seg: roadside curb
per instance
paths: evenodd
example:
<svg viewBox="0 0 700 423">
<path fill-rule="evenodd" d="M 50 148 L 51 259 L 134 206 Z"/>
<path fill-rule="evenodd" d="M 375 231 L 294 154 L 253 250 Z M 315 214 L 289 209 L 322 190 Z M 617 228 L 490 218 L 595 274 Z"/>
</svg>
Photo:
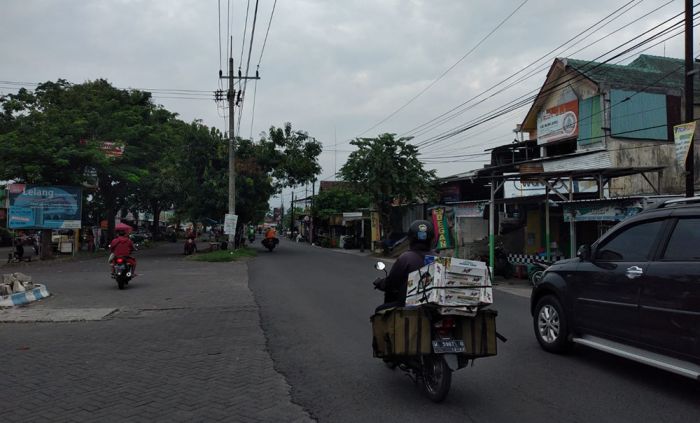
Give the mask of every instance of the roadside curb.
<svg viewBox="0 0 700 423">
<path fill-rule="evenodd" d="M 51 295 L 43 284 L 35 284 L 37 287 L 31 290 L 25 292 L 15 293 L 8 296 L 0 296 L 0 307 L 9 307 L 27 304 L 50 296 Z"/>
</svg>

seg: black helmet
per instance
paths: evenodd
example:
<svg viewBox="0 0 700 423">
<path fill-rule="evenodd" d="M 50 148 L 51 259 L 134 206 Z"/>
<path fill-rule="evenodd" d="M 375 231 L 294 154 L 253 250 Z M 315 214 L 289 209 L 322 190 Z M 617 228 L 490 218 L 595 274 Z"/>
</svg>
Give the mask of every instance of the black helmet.
<svg viewBox="0 0 700 423">
<path fill-rule="evenodd" d="M 433 225 L 429 221 L 425 220 L 416 220 L 410 224 L 408 234 L 408 238 L 411 245 L 418 244 L 422 244 L 429 248 L 431 247 L 433 242 L 434 236 L 434 232 Z"/>
</svg>

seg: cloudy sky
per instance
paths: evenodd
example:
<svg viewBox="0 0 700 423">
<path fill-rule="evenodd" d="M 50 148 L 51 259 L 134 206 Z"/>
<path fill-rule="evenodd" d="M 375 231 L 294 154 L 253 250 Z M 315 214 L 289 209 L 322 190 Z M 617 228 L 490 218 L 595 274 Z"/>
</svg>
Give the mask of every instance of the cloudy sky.
<svg viewBox="0 0 700 423">
<path fill-rule="evenodd" d="M 260 62 L 260 82 L 248 82 L 239 133 L 246 138 L 288 121 L 324 143 L 322 179 L 331 179 L 350 151 L 349 140 L 359 136 L 374 136 L 383 132 L 416 136 L 412 142 L 422 146 L 436 135 L 492 114 L 507 104 L 539 88 L 555 56 L 592 60 L 633 39 L 641 40 L 641 34 L 684 10 L 682 0 L 342 0 L 277 0 L 263 56 L 261 50 L 275 0 L 259 0 L 250 64 L 251 74 Z M 5 0 L 0 7 L 0 94 L 14 91 L 18 86 L 62 78 L 76 83 L 104 77 L 120 88 L 154 89 L 155 100 L 188 121 L 199 118 L 206 124 L 227 131 L 224 104 L 216 105 L 211 92 L 219 88 L 218 70 L 226 70 L 230 35 L 236 69 L 242 61 L 245 72 L 256 0 Z M 426 167 L 436 169 L 441 177 L 483 166 L 486 155 L 464 156 L 513 141 L 515 125 L 521 122 L 527 110 L 526 106 L 453 137 L 421 148 Z M 644 49 L 646 54 L 683 58 L 683 36 L 677 36 L 661 43 L 677 30 L 611 62 L 629 63 Z M 437 126 L 420 126 L 467 101 L 455 116 Z M 491 91 L 487 90 L 523 69 L 527 69 Z M 606 20 L 574 39 L 580 33 L 608 16 Z M 602 57 L 602 61 L 621 51 L 616 50 Z M 281 196 L 288 206 L 290 191 Z M 647 34 L 652 36 L 669 24 Z"/>
</svg>

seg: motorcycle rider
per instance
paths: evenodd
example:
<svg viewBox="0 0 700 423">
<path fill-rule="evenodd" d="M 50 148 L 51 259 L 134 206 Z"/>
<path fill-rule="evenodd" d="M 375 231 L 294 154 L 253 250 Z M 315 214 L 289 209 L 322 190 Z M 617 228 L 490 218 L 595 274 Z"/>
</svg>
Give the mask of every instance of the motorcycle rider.
<svg viewBox="0 0 700 423">
<path fill-rule="evenodd" d="M 117 237 L 110 243 L 109 248 L 114 257 L 110 262 L 112 268 L 112 272 L 114 272 L 114 260 L 118 257 L 125 257 L 128 264 L 130 264 L 132 268 L 132 273 L 135 278 L 136 274 L 135 270 L 136 260 L 131 255 L 134 250 L 134 245 L 130 238 L 126 236 L 126 232 L 123 230 L 116 230 Z"/>
<path fill-rule="evenodd" d="M 388 308 L 405 306 L 408 274 L 419 269 L 425 265 L 424 259 L 427 254 L 431 252 L 431 248 L 433 244 L 434 233 L 433 224 L 425 220 L 415 220 L 410 226 L 408 231 L 409 249 L 400 255 L 386 278 L 380 278 L 374 281 L 375 288 L 385 292 L 384 299 L 384 304 L 377 307 L 377 311 Z"/>
</svg>

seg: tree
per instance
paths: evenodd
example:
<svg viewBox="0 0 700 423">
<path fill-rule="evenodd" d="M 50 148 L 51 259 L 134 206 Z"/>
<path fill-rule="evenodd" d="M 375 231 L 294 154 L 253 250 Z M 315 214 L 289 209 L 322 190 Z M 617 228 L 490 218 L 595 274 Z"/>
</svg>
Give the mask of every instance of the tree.
<svg viewBox="0 0 700 423">
<path fill-rule="evenodd" d="M 333 215 L 345 212 L 355 211 L 361 208 L 365 208 L 369 207 L 371 200 L 369 194 L 359 192 L 353 187 L 338 186 L 322 191 L 314 197 L 312 212 L 314 218 L 327 219 Z"/>
<path fill-rule="evenodd" d="M 286 187 L 293 187 L 309 183 L 315 180 L 322 170 L 318 162 L 318 157 L 322 151 L 322 145 L 314 138 L 309 136 L 307 132 L 298 130 L 294 131 L 291 123 L 287 122 L 281 128 L 271 127 L 269 131 L 269 138 L 263 137 L 260 143 L 264 145 L 264 151 L 269 155 L 268 164 L 273 166 L 271 175 L 275 180 L 275 187 L 279 189 Z"/>
<path fill-rule="evenodd" d="M 351 153 L 346 163 L 341 167 L 339 174 L 344 180 L 353 182 L 359 191 L 368 194 L 380 215 L 382 226 L 387 234 L 392 231 L 390 217 L 392 204 L 403 204 L 421 200 L 426 200 L 435 195 L 435 170 L 426 171 L 418 157 L 419 153 L 417 147 L 408 143 L 411 138 L 403 138 L 395 139 L 395 134 L 382 134 L 375 138 L 360 138 L 350 141 L 357 149 Z"/>
<path fill-rule="evenodd" d="M 62 80 L 39 84 L 33 93 L 23 89 L 0 100 L 3 109 L 0 119 L 0 160 L 3 164 L 0 174 L 0 179 L 9 179 L 32 184 L 91 185 L 98 185 L 94 196 L 98 204 L 104 205 L 111 236 L 116 211 L 124 205 L 128 186 L 139 181 L 148 173 L 139 166 L 147 152 L 142 148 L 147 145 L 154 129 L 148 120 L 160 110 L 151 101 L 150 94 L 136 90 L 122 90 L 115 88 L 105 80 L 97 80 L 75 85 Z M 105 141 L 125 147 L 123 156 L 116 156 L 104 153 Z"/>
</svg>

